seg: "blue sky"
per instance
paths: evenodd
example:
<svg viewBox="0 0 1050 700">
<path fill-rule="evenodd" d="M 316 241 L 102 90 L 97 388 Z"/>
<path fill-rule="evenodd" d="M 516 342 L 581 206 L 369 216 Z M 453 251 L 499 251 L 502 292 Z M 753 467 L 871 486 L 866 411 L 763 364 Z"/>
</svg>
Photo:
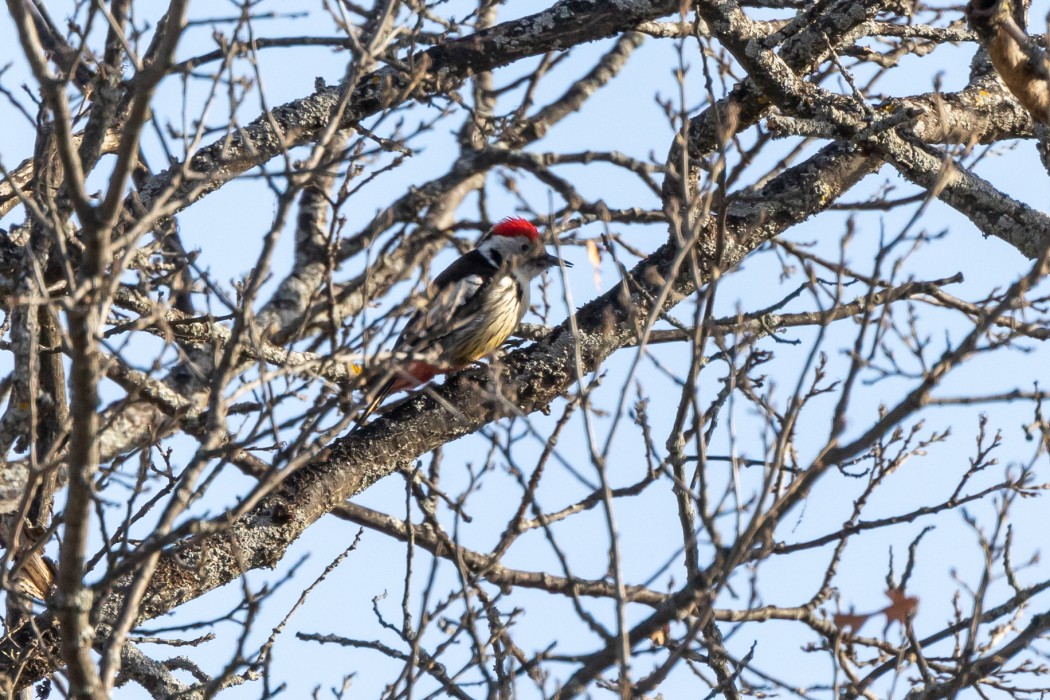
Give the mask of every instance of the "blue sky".
<svg viewBox="0 0 1050 700">
<path fill-rule="evenodd" d="M 389 620 L 399 625 L 406 548 L 367 531 L 356 550 L 314 591 L 275 646 L 273 679 L 287 684 L 287 697 L 304 697 L 316 684 L 328 688 L 353 673 L 353 697 L 377 697 L 399 668 L 378 653 L 296 641 L 294 631 L 340 634 L 399 646 L 396 637 L 376 624 L 371 599 Z M 535 146 L 534 150 L 575 152 L 613 149 L 641 159 L 664 159 L 672 133 L 655 98 L 676 100 L 674 43 L 650 39 L 637 51 L 619 77 Z M 253 177 L 227 185 L 178 216 L 186 247 L 201 250 L 200 265 L 225 288 L 254 262 L 277 207 L 263 180 Z M 967 280 L 948 291 L 973 301 L 1011 284 L 1029 265 L 1016 250 L 995 239 L 985 239 L 967 220 L 940 203 L 932 203 L 916 228 L 949 233 L 909 258 L 898 278 L 934 279 L 962 272 Z M 908 463 L 874 497 L 864 519 L 894 515 L 947 498 L 971 455 L 980 407 L 931 411 L 922 434 L 952 426 L 951 438 Z M 948 622 L 958 579 L 974 586 L 980 573 L 974 538 L 957 513 L 940 518 L 920 547 L 920 562 L 909 590 L 922 601 L 915 625 L 921 637 Z M 665 486 L 616 504 L 627 582 L 645 582 L 672 558 L 677 564 L 649 584 L 657 590 L 681 585 L 680 536 L 672 493 Z M 279 572 L 251 571 L 245 581 L 254 590 L 280 578 L 288 564 L 309 555 L 292 580 L 266 602 L 246 648 L 258 647 L 307 585 L 353 540 L 357 526 L 326 517 L 291 547 Z M 869 612 L 884 606 L 885 573 L 892 548 L 899 575 L 908 545 L 928 521 L 921 520 L 861 537 L 848 547 L 834 581 L 845 607 Z M 529 654 L 557 642 L 556 653 L 589 653 L 599 642 L 577 619 L 568 599 L 520 589 L 499 602 L 500 611 L 525 610 L 512 627 L 515 640 Z M 830 680 L 828 657 L 800 650 L 819 638 L 795 624 L 775 623 L 743 627 L 727 644 L 740 657 L 754 644 L 757 667 L 802 684 Z M 344 212 L 353 231 L 406 188 L 442 173 L 455 149 L 456 114 L 419 142 L 411 162 L 367 185 Z M 276 105 L 311 93 L 317 75 L 334 84 L 342 75 L 347 55 L 324 48 L 262 51 L 258 60 L 267 105 Z M 1031 342 L 1031 352 L 1003 351 L 978 359 L 947 379 L 939 395 L 1027 389 L 1045 374 L 1046 350 Z M 463 544 L 482 551 L 493 546 L 521 494 L 497 457 L 466 504 L 473 521 L 459 528 Z M 769 249 L 752 256 L 718 288 L 716 316 L 768 306 L 794 289 L 800 278 L 780 280 L 780 264 Z M 820 535 L 845 520 L 863 482 L 832 471 L 817 485 L 805 508 L 789 515 L 776 536 L 791 543 Z M 763 604 L 797 605 L 809 599 L 824 573 L 831 547 L 764 562 L 757 576 Z M 947 91 L 962 88 L 974 46 L 941 47 L 926 57 L 910 58 L 879 85 L 886 94 L 903 95 L 929 91 L 938 72 Z M 984 159 L 977 172 L 1013 196 L 1042 210 L 1048 209 L 1046 179 L 1031 142 Z M 599 579 L 607 569 L 605 525 L 597 508 L 553 528 L 577 576 Z M 634 182 L 597 165 L 559 169 L 580 192 L 616 206 L 659 206 L 654 197 Z M 762 458 L 766 439 L 750 406 L 738 398 L 710 451 Z M 776 356 L 763 370 L 783 402 L 797 382 L 816 332 L 806 329 L 784 335 L 798 346 L 761 341 Z M 845 256 L 859 271 L 870 271 L 881 228 L 890 238 L 904 226 L 915 209 L 855 215 L 857 234 Z M 291 14 L 301 8 L 307 15 L 258 22 L 257 36 L 332 35 L 332 23 L 315 2 L 266 3 L 260 7 Z M 447 446 L 441 459 L 444 492 L 456 495 L 470 484 L 469 472 L 486 466 L 485 438 L 474 435 Z M 678 402 L 678 390 L 644 357 L 637 377 L 648 393 L 660 454 Z M 1029 460 L 1035 448 L 1017 427 L 1032 416 L 1030 406 L 994 405 L 985 409 L 1004 430 L 1003 465 Z M 788 240 L 814 243 L 821 254 L 835 257 L 849 215 L 830 211 L 789 231 Z M 222 615 L 241 598 L 241 586 L 231 584 L 146 625 L 151 628 Z M 577 306 L 616 284 L 617 274 L 607 255 L 602 260 L 599 291 L 583 248 L 563 251 L 576 265 L 568 279 Z M 142 647 L 159 658 L 185 653 L 213 673 L 226 662 L 240 628 L 224 622 L 213 629 L 219 639 L 195 649 Z M 617 439 L 608 472 L 615 487 L 641 479 L 646 463 L 629 419 Z M 893 379 L 858 390 L 846 435 L 855 435 L 875 418 L 879 401 L 892 402 L 913 385 Z M 539 87 L 537 105 L 555 97 L 612 45 L 605 40 L 581 47 Z M 1012 518 L 1017 561 L 1028 559 L 1044 542 L 1040 498 L 1019 502 Z M 555 461 L 537 494 L 544 511 L 556 511 L 585 495 L 588 490 Z M 5 128 L 0 134 L 0 162 L 10 168 L 32 153 L 32 128 L 2 104 Z M 524 536 L 503 559 L 509 567 L 561 572 L 540 531 Z M 606 378 L 591 400 L 595 408 L 613 412 L 636 350 L 621 350 L 601 368 Z M 803 462 L 826 436 L 835 397 L 824 397 L 808 409 L 797 440 Z M 228 468 L 195 514 L 217 514 L 251 490 L 250 481 Z M 353 500 L 395 515 L 404 515 L 404 482 L 392 475 Z M 961 338 L 967 327 L 955 314 L 925 309 L 919 310 L 934 349 Z M 593 481 L 582 420 L 577 416 L 559 441 L 559 455 Z M 856 326 L 846 321 L 827 334 L 830 375 L 843 371 Z M 857 202 L 890 180 L 898 197 L 918 191 L 885 168 L 843 199 Z M 611 226 L 640 250 L 652 251 L 666 239 L 662 227 Z M 688 98 L 691 114 L 703 99 L 703 81 L 695 43 L 688 43 Z M 168 78 L 158 94 L 158 109 L 173 119 L 181 113 L 183 84 Z M 180 46 L 180 59 L 212 49 L 211 26 L 192 29 Z M 414 561 L 412 611 L 417 616 L 431 558 L 419 552 Z M 521 191 L 538 211 L 547 210 L 545 186 L 519 172 Z M 28 79 L 24 63 L 12 49 L 2 86 L 14 90 Z M 529 436 L 513 446 L 517 464 L 531 468 L 543 445 Z M 501 216 L 515 213 L 515 202 L 491 180 L 489 210 Z M 701 406 L 709 403 L 726 368 L 713 365 L 700 381 Z M 431 603 L 458 588 L 454 568 L 442 563 Z M 292 228 L 285 230 L 275 259 L 274 281 L 289 270 Z M 663 364 L 680 367 L 688 357 L 685 348 L 659 347 L 649 352 Z M 667 698 L 696 685 L 683 666 L 662 687 Z M 237 115 L 243 124 L 259 115 L 259 91 L 252 92 Z M 750 171 L 758 175 L 793 144 L 780 141 Z M 534 58 L 497 73 L 496 84 L 505 84 L 535 65 Z M 586 608 L 610 626 L 614 621 L 611 603 L 587 600 Z M 501 20 L 538 10 L 539 2 L 511 2 Z M 553 323 L 565 318 L 557 275 L 552 277 Z M 262 685 L 252 683 L 226 692 L 229 698 L 259 697 Z M 556 402 L 553 417 L 531 417 L 538 434 L 546 435 L 563 405 Z M 979 475 L 968 490 L 1000 480 L 1003 466 Z M 193 454 L 190 441 L 173 440 L 175 464 Z M 488 428 L 493 434 L 523 433 L 522 425 L 505 421 Z M 214 127 L 228 121 L 222 98 L 207 119 Z M 15 46 L 11 24 L 0 20 L 0 45 Z M 406 113 L 406 124 L 433 116 L 433 109 L 418 107 Z M 601 445 L 613 417 L 593 416 Z M 1020 574 L 1027 584 L 1046 577 L 1044 564 Z M 1009 595 L 1005 583 L 995 582 L 989 600 L 994 605 Z M 748 604 L 725 591 L 718 606 L 740 608 Z M 197 4 L 193 13 L 232 12 L 234 7 Z M 512 110 L 521 91 L 502 97 L 496 112 Z M 989 502 L 968 509 L 986 523 L 993 512 Z M 163 161 L 150 135 L 146 151 L 156 169 Z M 805 294 L 786 310 L 812 310 L 814 301 Z M 187 99 L 195 106 L 205 87 L 191 82 Z M 117 697 L 146 697 L 138 686 L 127 685 Z M 473 198 L 460 212 L 465 220 L 478 218 Z M 635 677 L 659 657 L 638 656 Z M 715 484 L 730 477 L 715 464 L 708 474 Z M 433 647 L 443 634 L 433 625 L 423 641 Z M 675 311 L 680 319 L 690 319 L 694 309 L 688 301 Z M 338 280 L 356 275 L 356 261 L 337 272 Z M 632 606 L 628 618 L 636 623 L 650 611 Z M 579 235 L 597 239 L 602 228 L 591 224 Z M 157 348 L 142 345 L 142 364 L 148 364 Z M 523 680 L 520 697 L 535 697 L 534 687 Z M 759 475 L 742 475 L 745 494 Z M 461 644 L 449 657 L 462 659 L 468 650 Z M 6 226 L 21 220 L 17 211 L 0 223 Z M 446 508 L 440 516 L 450 529 L 454 520 Z M 881 619 L 863 630 L 877 636 Z M 733 589 L 748 590 L 742 573 Z M 440 8 L 453 16 L 461 2 Z M 237 72 L 249 75 L 251 67 L 239 62 Z M 568 676 L 572 665 L 554 665 Z"/>
</svg>

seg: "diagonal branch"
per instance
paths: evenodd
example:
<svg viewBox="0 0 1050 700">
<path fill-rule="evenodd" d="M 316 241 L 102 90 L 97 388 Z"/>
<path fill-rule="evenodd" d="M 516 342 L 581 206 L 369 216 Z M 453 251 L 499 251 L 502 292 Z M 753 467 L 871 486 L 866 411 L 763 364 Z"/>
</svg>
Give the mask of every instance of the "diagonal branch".
<svg viewBox="0 0 1050 700">
<path fill-rule="evenodd" d="M 141 620 L 156 617 L 238 577 L 244 569 L 272 567 L 309 525 L 388 474 L 400 464 L 507 415 L 528 414 L 545 408 L 577 381 L 577 347 L 584 372 L 594 371 L 609 355 L 635 340 L 637 324 L 648 316 L 656 298 L 668 309 L 697 291 L 695 277 L 690 269 L 677 269 L 678 250 L 666 244 L 631 271 L 627 296 L 620 286 L 582 307 L 575 316 L 577 334 L 571 334 L 567 323 L 555 329 L 547 340 L 508 355 L 498 383 L 507 395 L 494 401 L 491 388 L 475 371 L 452 377 L 443 386 L 409 401 L 381 419 L 335 442 L 320 458 L 295 473 L 246 513 L 234 513 L 201 525 L 199 534 L 163 552 L 141 609 Z M 824 209 L 876 167 L 878 161 L 847 146 L 832 144 L 802 164 L 776 177 L 764 190 L 765 201 L 739 203 L 730 209 L 727 229 L 732 239 L 724 247 L 724 264 L 736 264 L 748 253 L 793 225 Z M 30 683 L 53 670 L 53 659 L 46 653 L 35 653 L 20 670 L 7 651 L 31 643 L 35 635 L 24 629 L 0 645 L 0 672 Z M 99 619 L 110 621 L 123 604 L 120 582 L 101 604 Z M 45 650 L 54 643 L 53 620 L 45 614 L 33 621 Z M 718 222 L 708 221 L 706 236 L 719 231 Z M 444 407 L 455 406 L 455 415 Z"/>
<path fill-rule="evenodd" d="M 350 95 L 340 121 L 340 128 L 349 128 L 366 118 L 418 96 L 442 94 L 456 90 L 469 77 L 533 56 L 620 34 L 643 21 L 663 16 L 677 9 L 679 3 L 668 0 L 637 0 L 619 3 L 617 12 L 609 12 L 604 0 L 562 0 L 541 12 L 423 50 L 403 62 L 409 71 L 387 66 L 369 75 Z M 156 203 L 173 199 L 173 208 L 178 211 L 242 173 L 292 148 L 312 142 L 326 128 L 343 92 L 338 84 L 271 110 L 232 135 L 198 151 L 188 162 L 177 164 L 141 187 L 140 198 L 148 211 Z"/>
</svg>

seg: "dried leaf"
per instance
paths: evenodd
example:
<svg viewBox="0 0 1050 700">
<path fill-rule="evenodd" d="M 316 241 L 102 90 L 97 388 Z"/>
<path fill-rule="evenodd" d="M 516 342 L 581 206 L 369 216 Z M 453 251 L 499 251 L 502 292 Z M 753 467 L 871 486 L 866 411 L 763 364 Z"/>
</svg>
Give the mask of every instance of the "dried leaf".
<svg viewBox="0 0 1050 700">
<path fill-rule="evenodd" d="M 588 259 L 594 268 L 599 266 L 601 260 L 600 251 L 596 243 L 593 239 L 588 239 L 585 244 L 586 244 Z"/>
<path fill-rule="evenodd" d="M 54 583 L 57 572 L 55 564 L 45 557 L 38 553 L 33 553 L 26 559 L 21 570 L 21 574 L 16 581 L 19 591 L 37 600 L 43 601 L 47 599 Z"/>
<path fill-rule="evenodd" d="M 833 623 L 845 634 L 856 634 L 872 615 L 868 614 L 861 614 L 855 613 L 852 605 L 849 613 L 838 613 L 833 616 Z"/>
<path fill-rule="evenodd" d="M 652 632 L 649 636 L 650 641 L 652 642 L 654 646 L 665 646 L 668 641 L 670 633 L 670 623 L 665 623 L 662 627 Z"/>
<path fill-rule="evenodd" d="M 601 261 L 600 251 L 596 242 L 589 238 L 585 243 L 588 259 L 594 269 L 594 278 L 595 288 L 599 290 L 601 289 L 600 265 Z"/>
<path fill-rule="evenodd" d="M 884 635 L 893 622 L 898 622 L 903 626 L 907 624 L 908 619 L 912 617 L 915 613 L 919 602 L 917 597 L 907 596 L 903 591 L 895 589 L 888 589 L 885 594 L 891 599 L 891 604 L 881 611 L 886 616 L 887 620 L 883 632 Z"/>
</svg>

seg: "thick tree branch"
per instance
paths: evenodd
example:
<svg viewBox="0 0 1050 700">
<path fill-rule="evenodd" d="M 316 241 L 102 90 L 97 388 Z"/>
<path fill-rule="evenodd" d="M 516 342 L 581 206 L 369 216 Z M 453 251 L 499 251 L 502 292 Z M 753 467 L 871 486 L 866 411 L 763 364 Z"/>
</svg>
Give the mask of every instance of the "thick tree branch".
<svg viewBox="0 0 1050 700">
<path fill-rule="evenodd" d="M 498 383 L 506 394 L 495 398 L 485 373 L 467 372 L 449 379 L 444 385 L 419 396 L 371 424 L 334 443 L 321 458 L 294 473 L 254 509 L 232 519 L 222 518 L 200 528 L 205 533 L 164 551 L 141 607 L 141 619 L 151 619 L 237 577 L 244 568 L 274 567 L 286 549 L 308 526 L 355 494 L 392 472 L 396 466 L 503 416 L 528 414 L 546 407 L 576 381 L 576 355 L 579 350 L 584 372 L 591 372 L 612 353 L 635 340 L 638 329 L 659 298 L 668 309 L 696 291 L 693 272 L 675 266 L 679 257 L 674 247 L 666 244 L 632 271 L 626 288 L 634 291 L 626 298 L 619 286 L 577 311 L 575 337 L 564 323 L 545 341 L 508 355 Z M 730 211 L 724 263 L 732 265 L 767 240 L 823 209 L 872 170 L 877 162 L 847 147 L 833 145 L 772 181 L 763 191 L 769 196 L 735 206 Z M 36 654 L 21 670 L 20 677 L 29 683 L 51 669 L 47 655 Z M 101 603 L 100 620 L 109 620 L 123 605 L 119 588 Z M 719 225 L 712 221 L 701 245 L 705 255 L 712 255 L 711 240 Z M 47 640 L 51 622 L 45 617 L 34 621 Z M 11 662 L 0 661 L 0 673 L 13 673 Z M 26 643 L 24 631 L 6 643 Z M 455 415 L 444 406 L 455 406 Z"/>
</svg>

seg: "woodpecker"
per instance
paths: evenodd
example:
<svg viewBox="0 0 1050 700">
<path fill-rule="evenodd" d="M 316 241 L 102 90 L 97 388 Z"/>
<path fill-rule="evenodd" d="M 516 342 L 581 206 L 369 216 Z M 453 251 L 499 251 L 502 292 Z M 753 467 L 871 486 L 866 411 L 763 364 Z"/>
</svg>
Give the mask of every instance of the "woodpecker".
<svg viewBox="0 0 1050 700">
<path fill-rule="evenodd" d="M 429 285 L 426 304 L 413 315 L 395 343 L 394 352 L 408 357 L 404 364 L 392 370 L 373 396 L 358 421 L 359 426 L 372 414 L 389 394 L 413 388 L 429 381 L 437 375 L 458 370 L 488 355 L 501 346 L 520 323 L 530 304 L 530 282 L 548 268 L 561 264 L 571 268 L 570 263 L 548 253 L 535 226 L 524 218 L 505 218 L 493 226 L 480 240 L 475 249 L 461 256 L 436 277 Z"/>
</svg>

